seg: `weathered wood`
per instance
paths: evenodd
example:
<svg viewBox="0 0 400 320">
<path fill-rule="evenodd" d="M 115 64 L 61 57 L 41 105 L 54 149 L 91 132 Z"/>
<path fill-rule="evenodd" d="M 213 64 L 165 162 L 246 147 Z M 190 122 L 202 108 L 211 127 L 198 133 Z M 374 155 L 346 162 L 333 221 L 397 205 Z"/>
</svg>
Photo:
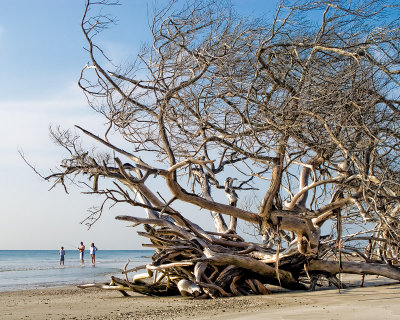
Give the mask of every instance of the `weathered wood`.
<svg viewBox="0 0 400 320">
<path fill-rule="evenodd" d="M 354 262 L 342 261 L 340 270 L 338 262 L 334 261 L 311 260 L 308 267 L 310 271 L 319 271 L 328 273 L 333 274 L 343 273 L 358 274 L 362 275 L 363 274 L 378 275 L 386 277 L 392 279 L 396 280 L 400 280 L 400 268 L 399 268 L 385 264 L 370 263 L 362 262 Z"/>
<path fill-rule="evenodd" d="M 255 259 L 249 257 L 243 256 L 234 255 L 226 254 L 220 254 L 212 253 L 208 251 L 205 258 L 200 258 L 199 261 L 205 261 L 212 264 L 226 266 L 232 265 L 240 267 L 246 269 L 263 276 L 268 279 L 271 283 L 279 285 L 279 282 L 276 276 L 276 270 L 272 267 Z M 283 270 L 279 270 L 279 275 L 282 287 L 290 289 L 303 289 L 304 287 L 295 280 L 291 274 L 291 273 Z"/>
<path fill-rule="evenodd" d="M 182 296 L 192 296 L 196 297 L 200 295 L 201 294 L 201 290 L 200 286 L 197 285 L 191 281 L 184 279 L 183 279 L 178 282 L 177 286 Z"/>
</svg>

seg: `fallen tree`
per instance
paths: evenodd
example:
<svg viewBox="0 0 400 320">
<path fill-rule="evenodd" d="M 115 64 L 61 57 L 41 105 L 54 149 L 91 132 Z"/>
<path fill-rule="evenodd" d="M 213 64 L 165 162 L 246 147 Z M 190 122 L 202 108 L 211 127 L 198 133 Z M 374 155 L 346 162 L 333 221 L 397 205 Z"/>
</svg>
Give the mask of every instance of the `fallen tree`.
<svg viewBox="0 0 400 320">
<path fill-rule="evenodd" d="M 399 7 L 380 1 L 355 2 L 345 1 L 326 1 L 280 4 L 271 23 L 243 21 L 233 13 L 230 6 L 217 1 L 190 2 L 177 7 L 173 4 L 156 12 L 152 25 L 153 42 L 140 53 L 135 64 L 110 70 L 105 51 L 95 42 L 101 31 L 114 21 L 106 14 L 92 15 L 96 7 L 108 3 L 88 1 L 82 21 L 82 30 L 87 41 L 90 61 L 82 70 L 79 83 L 91 107 L 106 119 L 107 125 L 102 136 L 76 125 L 76 131 L 56 129 L 51 131 L 54 140 L 71 154 L 61 162 L 59 170 L 45 178 L 67 188 L 68 178 L 81 177 L 88 192 L 104 196 L 104 203 L 85 220 L 89 226 L 98 220 L 107 203 L 124 203 L 143 208 L 146 218 L 120 214 L 116 219 L 145 227 L 138 233 L 149 241 L 144 246 L 156 250 L 149 265 L 129 269 L 126 265 L 123 279 L 113 277 L 111 284 L 86 285 L 121 291 L 132 291 L 154 295 L 177 294 L 206 297 L 215 297 L 270 293 L 265 284 L 277 285 L 287 289 L 306 289 L 314 286 L 316 277 L 324 277 L 340 288 L 339 273 L 373 274 L 400 280 L 399 249 L 400 177 L 399 173 L 400 123 L 399 77 L 400 73 L 400 38 L 398 18 Z M 190 214 L 204 215 L 209 210 L 216 230 L 208 231 L 189 219 Z M 259 235 L 258 241 L 248 241 L 237 229 L 242 220 L 252 224 Z M 87 135 L 108 152 L 97 153 L 79 145 L 79 134 Z M 203 211 L 186 212 L 175 208 L 178 203 L 186 203 Z M 250 194 L 253 204 L 239 201 Z M 132 274 L 142 269 L 144 273 Z"/>
</svg>

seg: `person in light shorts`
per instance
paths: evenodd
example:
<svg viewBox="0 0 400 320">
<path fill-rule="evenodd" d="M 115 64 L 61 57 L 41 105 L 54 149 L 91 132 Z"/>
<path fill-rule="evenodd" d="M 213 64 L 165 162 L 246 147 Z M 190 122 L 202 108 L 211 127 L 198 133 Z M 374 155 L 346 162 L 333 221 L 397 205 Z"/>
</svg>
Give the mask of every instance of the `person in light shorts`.
<svg viewBox="0 0 400 320">
<path fill-rule="evenodd" d="M 94 266 L 95 262 L 95 254 L 98 249 L 97 248 L 94 244 L 93 242 L 90 247 L 91 262 Z"/>
<path fill-rule="evenodd" d="M 80 259 L 82 264 L 84 264 L 84 253 L 85 247 L 83 243 L 84 242 L 80 242 L 80 247 L 79 245 L 78 249 L 80 253 Z"/>
</svg>

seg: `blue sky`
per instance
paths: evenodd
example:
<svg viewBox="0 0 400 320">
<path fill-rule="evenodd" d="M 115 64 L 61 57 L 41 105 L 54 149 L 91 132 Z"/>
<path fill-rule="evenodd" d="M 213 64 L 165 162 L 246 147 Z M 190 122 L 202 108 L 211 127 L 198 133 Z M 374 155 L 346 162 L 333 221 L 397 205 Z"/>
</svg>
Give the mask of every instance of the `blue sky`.
<svg viewBox="0 0 400 320">
<path fill-rule="evenodd" d="M 79 223 L 87 214 L 87 209 L 99 203 L 99 199 L 80 194 L 78 190 L 73 190 L 67 196 L 60 187 L 48 192 L 50 185 L 39 178 L 21 159 L 17 151 L 22 149 L 26 156 L 41 172 L 48 173 L 62 157 L 63 153 L 49 138 L 49 125 L 59 125 L 70 129 L 75 123 L 100 134 L 103 120 L 88 107 L 82 94 L 77 85 L 77 80 L 81 69 L 89 60 L 83 48 L 85 44 L 80 26 L 85 0 L 22 0 L 16 1 L 0 0 L 0 118 L 2 122 L 0 128 L 1 143 L 0 148 L 0 249 L 55 249 L 63 245 L 68 249 L 75 248 L 81 240 L 86 243 L 95 242 L 99 249 L 140 249 L 144 239 L 137 237 L 136 230 L 125 228 L 125 224 L 114 220 L 116 214 L 128 214 L 143 215 L 141 209 L 116 208 L 111 211 L 89 230 Z M 102 35 L 105 48 L 116 61 L 134 57 L 143 41 L 149 40 L 147 17 L 148 6 L 154 2 L 142 0 L 124 1 L 115 11 L 120 24 Z M 259 0 L 238 0 L 233 2 L 239 12 L 246 15 L 260 14 L 271 9 L 265 5 L 273 3 Z M 204 219 L 208 220 L 209 214 L 204 212 Z"/>
</svg>

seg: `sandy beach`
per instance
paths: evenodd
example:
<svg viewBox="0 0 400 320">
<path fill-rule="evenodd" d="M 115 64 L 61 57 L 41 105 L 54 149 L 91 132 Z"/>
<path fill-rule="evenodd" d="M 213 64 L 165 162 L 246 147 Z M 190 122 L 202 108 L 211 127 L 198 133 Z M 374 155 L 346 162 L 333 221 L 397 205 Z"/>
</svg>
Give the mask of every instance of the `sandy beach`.
<svg viewBox="0 0 400 320">
<path fill-rule="evenodd" d="M 72 287 L 41 289 L 0 293 L 0 319 L 157 319 L 308 319 L 400 319 L 400 283 L 386 283 L 384 279 L 370 278 L 363 288 L 355 287 L 339 290 L 335 289 L 319 290 L 312 292 L 282 292 L 264 296 L 239 297 L 211 300 L 201 300 L 177 296 L 171 297 L 151 297 L 135 294 L 130 297 L 124 297 L 117 292 L 94 289 L 80 289 Z"/>
</svg>

